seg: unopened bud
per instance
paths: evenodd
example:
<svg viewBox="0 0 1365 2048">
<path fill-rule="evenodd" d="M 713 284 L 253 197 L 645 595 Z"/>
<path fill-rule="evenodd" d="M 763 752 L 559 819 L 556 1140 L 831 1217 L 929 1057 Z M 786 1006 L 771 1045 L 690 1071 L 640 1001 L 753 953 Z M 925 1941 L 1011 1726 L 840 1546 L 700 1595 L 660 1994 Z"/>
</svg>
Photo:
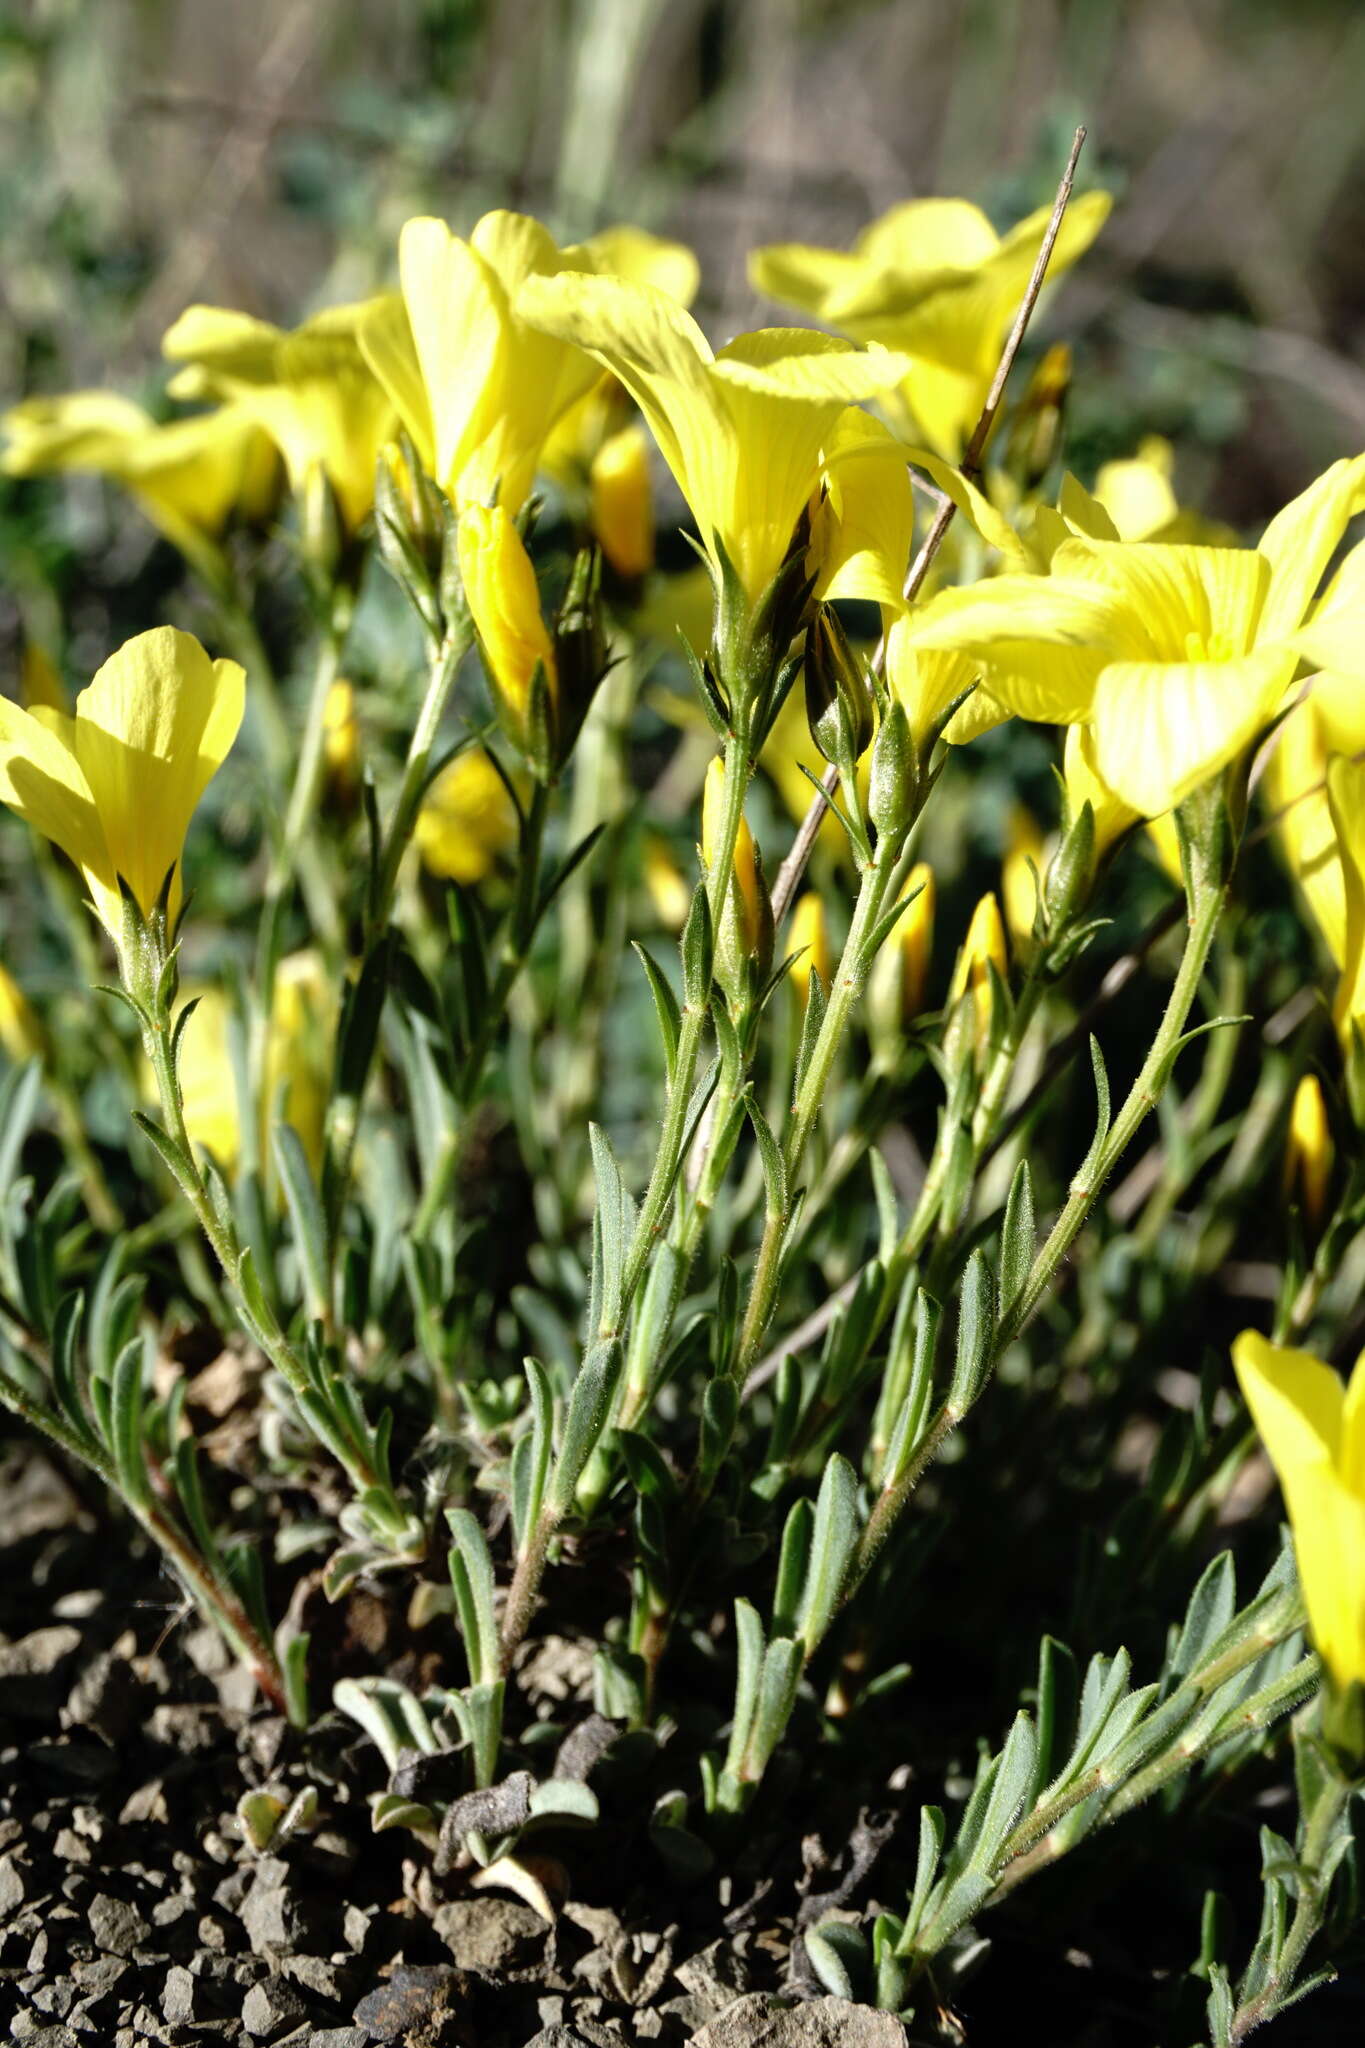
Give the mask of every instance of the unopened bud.
<svg viewBox="0 0 1365 2048">
<path fill-rule="evenodd" d="M 461 513 L 458 530 L 458 558 L 466 601 L 483 653 L 487 675 L 500 720 L 508 736 L 523 754 L 531 753 L 538 710 L 553 713 L 558 681 L 555 652 L 542 613 L 534 567 L 516 525 L 502 508 L 474 504 Z M 544 696 L 542 708 L 533 699 Z"/>
<path fill-rule="evenodd" d="M 1015 411 L 1010 433 L 1006 465 L 1020 479 L 1026 490 L 1035 487 L 1050 467 L 1058 447 L 1071 380 L 1072 364 L 1071 349 L 1061 342 L 1047 349 L 1030 379 Z"/>
<path fill-rule="evenodd" d="M 5 967 L 0 964 L 0 1043 L 9 1059 L 16 1064 L 41 1055 L 45 1049 L 44 1035 L 39 1020 L 21 989 Z"/>
<path fill-rule="evenodd" d="M 815 972 L 824 988 L 828 990 L 832 964 L 828 924 L 823 903 L 814 890 L 804 892 L 793 908 L 786 950 L 791 956 L 788 969 L 803 1006 L 808 998 L 810 972 Z"/>
<path fill-rule="evenodd" d="M 554 711 L 554 768 L 563 768 L 572 751 L 591 701 L 609 666 L 600 594 L 601 556 L 596 547 L 584 547 L 575 558 L 566 590 L 554 622 L 554 663 L 559 682 Z"/>
<path fill-rule="evenodd" d="M 643 858 L 645 884 L 659 922 L 669 930 L 680 931 L 686 922 L 692 899 L 692 892 L 666 841 L 655 833 L 646 839 Z"/>
<path fill-rule="evenodd" d="M 324 760 L 329 793 L 343 809 L 352 803 L 358 790 L 361 776 L 359 723 L 356 714 L 354 689 L 348 681 L 339 678 L 332 684 L 327 696 L 324 714 Z"/>
<path fill-rule="evenodd" d="M 1316 1233 L 1325 1215 L 1334 1159 L 1334 1147 L 1321 1086 L 1315 1074 L 1305 1074 L 1299 1081 L 1293 1098 L 1285 1153 L 1283 1183 L 1286 1200 L 1298 1200 L 1309 1228 Z"/>
<path fill-rule="evenodd" d="M 974 1020 L 973 1038 L 978 1052 L 983 1051 L 990 1040 L 993 1017 L 992 969 L 1003 983 L 1008 971 L 1008 955 L 1005 929 L 996 895 L 991 891 L 978 902 L 956 963 L 949 991 L 949 1007 L 955 1011 L 967 1007 L 963 999 L 970 996 Z"/>
<path fill-rule="evenodd" d="M 654 563 L 654 522 L 647 439 L 641 426 L 631 425 L 608 437 L 592 462 L 590 481 L 592 531 L 609 566 L 623 579 L 635 580 L 644 576 Z"/>
<path fill-rule="evenodd" d="M 826 760 L 845 769 L 860 758 L 872 739 L 873 703 L 863 665 L 853 653 L 838 615 L 830 605 L 820 605 L 806 631 L 804 667 L 807 715 L 812 737 Z"/>
<path fill-rule="evenodd" d="M 1016 804 L 1011 811 L 1007 844 L 1002 865 L 1001 888 L 1005 924 L 1016 947 L 1027 946 L 1033 939 L 1044 861 L 1044 839 L 1035 819 L 1025 806 Z"/>
<path fill-rule="evenodd" d="M 868 817 L 879 835 L 903 835 L 912 823 L 915 804 L 916 756 L 908 718 L 901 702 L 892 698 L 884 709 L 873 746 L 869 786 Z"/>
<path fill-rule="evenodd" d="M 715 941 L 715 976 L 736 1008 L 742 1004 L 749 986 L 751 962 L 757 963 L 759 973 L 765 972 L 772 945 L 772 917 L 752 835 L 742 815 L 735 838 L 731 871 L 723 905 L 719 908 Z M 708 770 L 703 794 L 701 850 L 703 863 L 710 878 L 721 853 L 720 843 L 726 800 L 724 762 L 716 756 Z"/>
</svg>

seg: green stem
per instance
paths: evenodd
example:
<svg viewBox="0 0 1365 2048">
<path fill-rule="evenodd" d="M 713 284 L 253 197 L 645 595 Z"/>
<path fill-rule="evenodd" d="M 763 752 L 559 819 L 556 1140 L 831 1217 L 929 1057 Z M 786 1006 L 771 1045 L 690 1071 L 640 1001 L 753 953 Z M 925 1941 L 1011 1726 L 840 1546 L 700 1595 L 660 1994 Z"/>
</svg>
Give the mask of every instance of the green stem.
<svg viewBox="0 0 1365 2048">
<path fill-rule="evenodd" d="M 857 1000 L 867 979 L 866 947 L 884 908 L 899 852 L 899 837 L 887 835 L 864 871 L 849 930 L 814 1047 L 797 1093 L 784 1141 L 783 1153 L 788 1189 L 794 1186 L 809 1139 L 820 1114 L 833 1065 Z M 775 1211 L 766 1217 L 735 1362 L 735 1372 L 742 1381 L 755 1362 L 774 1307 L 789 1214 Z"/>
<path fill-rule="evenodd" d="M 1141 1125 L 1162 1094 L 1179 1041 L 1196 999 L 1206 962 L 1226 898 L 1226 885 L 1205 884 L 1192 890 L 1186 944 L 1162 1021 L 1138 1076 L 1117 1115 L 1085 1180 L 1075 1182 L 1016 1300 L 1003 1315 L 996 1337 L 996 1355 L 1024 1328 L 1044 1296 L 1089 1215 L 1101 1189 Z"/>
<path fill-rule="evenodd" d="M 427 688 L 409 746 L 403 776 L 385 837 L 367 921 L 371 947 L 382 934 L 390 916 L 400 866 L 410 841 L 425 790 L 436 739 L 460 663 L 473 641 L 473 628 L 467 611 L 462 605 L 451 615 L 430 671 Z"/>
<path fill-rule="evenodd" d="M 1235 2044 L 1240 2043 L 1264 2020 L 1272 2016 L 1292 1987 L 1311 1941 L 1324 1921 L 1332 1877 L 1323 1874 L 1323 1860 L 1353 1787 L 1334 1772 L 1324 1778 L 1317 1799 L 1304 1822 L 1302 1848 L 1297 1858 L 1297 1906 L 1272 1976 L 1256 1996 L 1237 2008 L 1228 2037 Z"/>
<path fill-rule="evenodd" d="M 660 1141 L 625 1265 L 623 1307 L 628 1307 L 654 1249 L 674 1187 L 686 1136 L 696 1070 L 710 1003 L 695 1004 L 684 1001 L 672 1082 L 669 1088 Z M 724 803 L 719 836 L 706 884 L 713 933 L 718 933 L 733 873 L 734 852 L 743 816 L 744 801 L 752 769 L 747 728 L 731 732 L 725 750 Z"/>
</svg>

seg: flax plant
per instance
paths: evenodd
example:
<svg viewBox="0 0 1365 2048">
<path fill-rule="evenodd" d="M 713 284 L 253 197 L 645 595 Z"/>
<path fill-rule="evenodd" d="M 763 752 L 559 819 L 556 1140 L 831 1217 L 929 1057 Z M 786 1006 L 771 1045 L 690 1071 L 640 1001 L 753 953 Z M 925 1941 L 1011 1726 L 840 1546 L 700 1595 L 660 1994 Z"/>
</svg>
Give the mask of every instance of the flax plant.
<svg viewBox="0 0 1365 2048">
<path fill-rule="evenodd" d="M 1266 1834 L 1262 1933 L 1239 1972 L 1210 1907 L 1188 1984 L 1221 2048 L 1305 1993 L 1343 1943 L 1365 1752 L 1365 1523 L 1360 1416 L 1358 1281 L 1365 1250 L 1365 733 L 1357 714 L 1365 582 L 1349 528 L 1365 502 L 1365 456 L 1344 454 L 1243 546 L 1178 503 L 1170 448 L 1148 440 L 1085 487 L 1063 469 L 1065 359 L 1015 375 L 1041 291 L 1102 229 L 1107 195 L 1071 196 L 1081 134 L 1054 202 L 1003 235 L 965 201 L 912 202 L 873 224 L 853 251 L 760 250 L 755 282 L 841 331 L 765 327 L 714 346 L 694 317 L 691 252 L 622 226 L 566 248 L 529 215 L 407 222 L 390 291 L 280 329 L 223 308 L 189 307 L 165 337 L 175 396 L 211 409 L 162 424 L 111 393 L 25 401 L 6 421 L 12 474 L 86 465 L 118 481 L 220 596 L 224 641 L 269 593 L 234 589 L 228 556 L 278 463 L 289 481 L 285 567 L 312 635 L 297 735 L 276 707 L 263 783 L 233 747 L 272 684 L 247 630 L 230 659 L 159 623 L 113 652 L 74 702 L 0 703 L 0 794 L 91 908 L 59 998 L 15 947 L 0 976 L 0 1399 L 120 1499 L 308 1745 L 328 1699 L 364 1731 L 385 1770 L 372 1820 L 436 1849 L 441 1877 L 505 1884 L 553 1919 L 558 1870 L 524 1845 L 536 1828 L 604 1825 L 595 1770 L 631 1772 L 634 1839 L 660 1887 L 744 1871 L 751 1850 L 794 1868 L 820 1769 L 862 1790 L 916 1759 L 876 1916 L 805 1912 L 793 1969 L 831 1991 L 937 2025 L 1022 1885 L 1146 1802 L 1167 1855 L 1193 1854 L 1214 1799 L 1245 1813 L 1292 1750 L 1295 1840 Z M 592 1636 L 594 1761 L 552 1763 L 524 1689 L 542 1636 Z M 327 1600 L 385 1599 L 424 1691 L 298 1630 L 305 1572 Z M 180 1337 L 210 1332 L 252 1389 L 247 1448 L 199 1441 Z M 991 1644 L 979 1698 L 936 1646 L 1019 1590 L 1087 1643 Z M 1291 1534 L 1253 1510 L 1258 1585 L 1223 1546 L 1217 1519 L 1261 1469 L 1258 1436 L 1284 1488 Z M 658 540 L 668 470 L 707 584 L 704 621 Z M 1271 1275 L 1265 1330 L 1198 1344 L 1247 1270 Z M 1101 1556 L 1078 1528 L 1076 1469 L 1111 1498 L 1151 1437 Z M 72 1014 L 120 1048 L 103 1077 L 73 1054 Z M 1314 928 L 1335 981 L 1314 1002 Z M 128 1143 L 110 1142 L 110 1091 L 127 1108 Z M 956 1582 L 933 1542 L 970 1546 Z"/>
</svg>

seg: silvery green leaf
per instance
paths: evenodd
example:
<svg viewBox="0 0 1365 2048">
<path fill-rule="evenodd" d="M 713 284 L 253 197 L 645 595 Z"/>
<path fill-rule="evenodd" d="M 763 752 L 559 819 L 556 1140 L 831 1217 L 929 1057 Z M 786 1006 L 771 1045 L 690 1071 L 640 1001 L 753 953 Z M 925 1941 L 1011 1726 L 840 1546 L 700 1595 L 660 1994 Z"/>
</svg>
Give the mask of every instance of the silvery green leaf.
<svg viewBox="0 0 1365 2048">
<path fill-rule="evenodd" d="M 849 1462 L 837 1453 L 829 1458 L 823 1476 L 810 1537 L 809 1558 L 796 1632 L 809 1656 L 824 1636 L 835 1611 L 860 1534 L 857 1506 L 858 1480 Z"/>
</svg>

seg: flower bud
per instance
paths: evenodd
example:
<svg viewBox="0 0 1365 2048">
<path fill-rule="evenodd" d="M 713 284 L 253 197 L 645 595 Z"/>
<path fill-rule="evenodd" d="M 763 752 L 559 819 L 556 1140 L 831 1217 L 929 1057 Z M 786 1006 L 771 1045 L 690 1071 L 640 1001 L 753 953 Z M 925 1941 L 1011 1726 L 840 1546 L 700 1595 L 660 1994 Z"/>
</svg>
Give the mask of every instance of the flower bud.
<svg viewBox="0 0 1365 2048">
<path fill-rule="evenodd" d="M 461 513 L 458 530 L 458 559 L 466 600 L 482 649 L 489 682 L 504 731 L 523 754 L 531 752 L 534 728 L 539 722 L 535 700 L 542 691 L 551 714 L 557 693 L 556 655 L 543 617 L 534 567 L 516 525 L 502 508 L 473 504 Z"/>
<path fill-rule="evenodd" d="M 41 1024 L 21 989 L 5 967 L 0 964 L 0 1042 L 8 1058 L 16 1065 L 45 1052 L 45 1041 Z"/>
<path fill-rule="evenodd" d="M 879 835 L 904 835 L 913 820 L 916 792 L 916 755 L 909 723 L 902 703 L 892 698 L 885 706 L 873 745 L 869 785 L 868 816 Z"/>
<path fill-rule="evenodd" d="M 584 547 L 577 553 L 554 624 L 554 668 L 559 681 L 554 703 L 553 764 L 556 770 L 563 767 L 572 751 L 592 699 L 609 667 L 600 593 L 601 557 L 596 547 Z"/>
<path fill-rule="evenodd" d="M 1008 956 L 1005 930 L 997 898 L 993 892 L 989 892 L 977 903 L 966 938 L 959 953 L 949 990 L 949 1008 L 955 1010 L 969 996 L 974 1010 L 974 1040 L 978 1054 L 984 1051 L 990 1040 L 993 1022 L 992 968 L 1002 982 L 1008 972 Z"/>
<path fill-rule="evenodd" d="M 1029 381 L 1016 408 L 1010 430 L 1006 464 L 1027 490 L 1035 488 L 1049 469 L 1057 451 L 1072 374 L 1071 348 L 1060 342 L 1047 349 Z"/>
<path fill-rule="evenodd" d="M 1007 845 L 1002 866 L 1001 889 L 1006 927 L 1016 947 L 1025 946 L 1032 942 L 1044 864 L 1045 842 L 1036 821 L 1024 805 L 1015 804 L 1011 809 Z"/>
<path fill-rule="evenodd" d="M 682 931 L 692 902 L 692 892 L 666 841 L 658 834 L 650 834 L 645 841 L 643 860 L 645 884 L 659 922 L 671 931 Z"/>
<path fill-rule="evenodd" d="M 790 957 L 788 969 L 803 1007 L 808 999 L 810 972 L 814 970 L 824 988 L 828 991 L 832 961 L 828 925 L 823 903 L 814 890 L 804 892 L 793 908 L 786 950 Z"/>
<path fill-rule="evenodd" d="M 872 739 L 873 705 L 863 665 L 855 656 L 836 612 L 829 605 L 820 605 L 806 631 L 804 668 L 807 716 L 812 736 L 826 760 L 846 770 L 861 757 Z"/>
<path fill-rule="evenodd" d="M 359 726 L 356 714 L 354 689 L 348 681 L 339 678 L 332 684 L 327 697 L 324 714 L 324 764 L 329 791 L 339 808 L 346 809 L 353 803 L 361 778 Z"/>
<path fill-rule="evenodd" d="M 726 900 L 717 917 L 714 973 L 735 1008 L 742 1005 L 749 987 L 749 963 L 756 963 L 760 974 L 766 972 L 772 948 L 772 917 L 752 835 L 742 816 L 735 841 L 732 867 Z M 708 771 L 703 793 L 701 851 L 703 864 L 709 876 L 717 860 L 725 805 L 725 771 L 722 757 L 715 757 Z"/>
<path fill-rule="evenodd" d="M 906 1022 L 912 1021 L 924 1008 L 932 951 L 935 911 L 935 884 L 932 870 L 927 863 L 919 862 L 910 870 L 902 894 L 912 899 L 894 929 L 894 941 L 899 963 L 901 1013 Z"/>
<path fill-rule="evenodd" d="M 1285 1152 L 1283 1183 L 1286 1200 L 1298 1199 L 1309 1228 L 1316 1233 L 1325 1215 L 1334 1159 L 1334 1147 L 1321 1086 L 1315 1074 L 1305 1074 L 1299 1081 L 1293 1098 Z"/>
<path fill-rule="evenodd" d="M 596 454 L 590 471 L 590 526 L 608 564 L 622 579 L 637 580 L 647 573 L 654 563 L 653 498 L 649 470 L 648 442 L 642 427 L 633 424 L 608 437 Z"/>
</svg>

